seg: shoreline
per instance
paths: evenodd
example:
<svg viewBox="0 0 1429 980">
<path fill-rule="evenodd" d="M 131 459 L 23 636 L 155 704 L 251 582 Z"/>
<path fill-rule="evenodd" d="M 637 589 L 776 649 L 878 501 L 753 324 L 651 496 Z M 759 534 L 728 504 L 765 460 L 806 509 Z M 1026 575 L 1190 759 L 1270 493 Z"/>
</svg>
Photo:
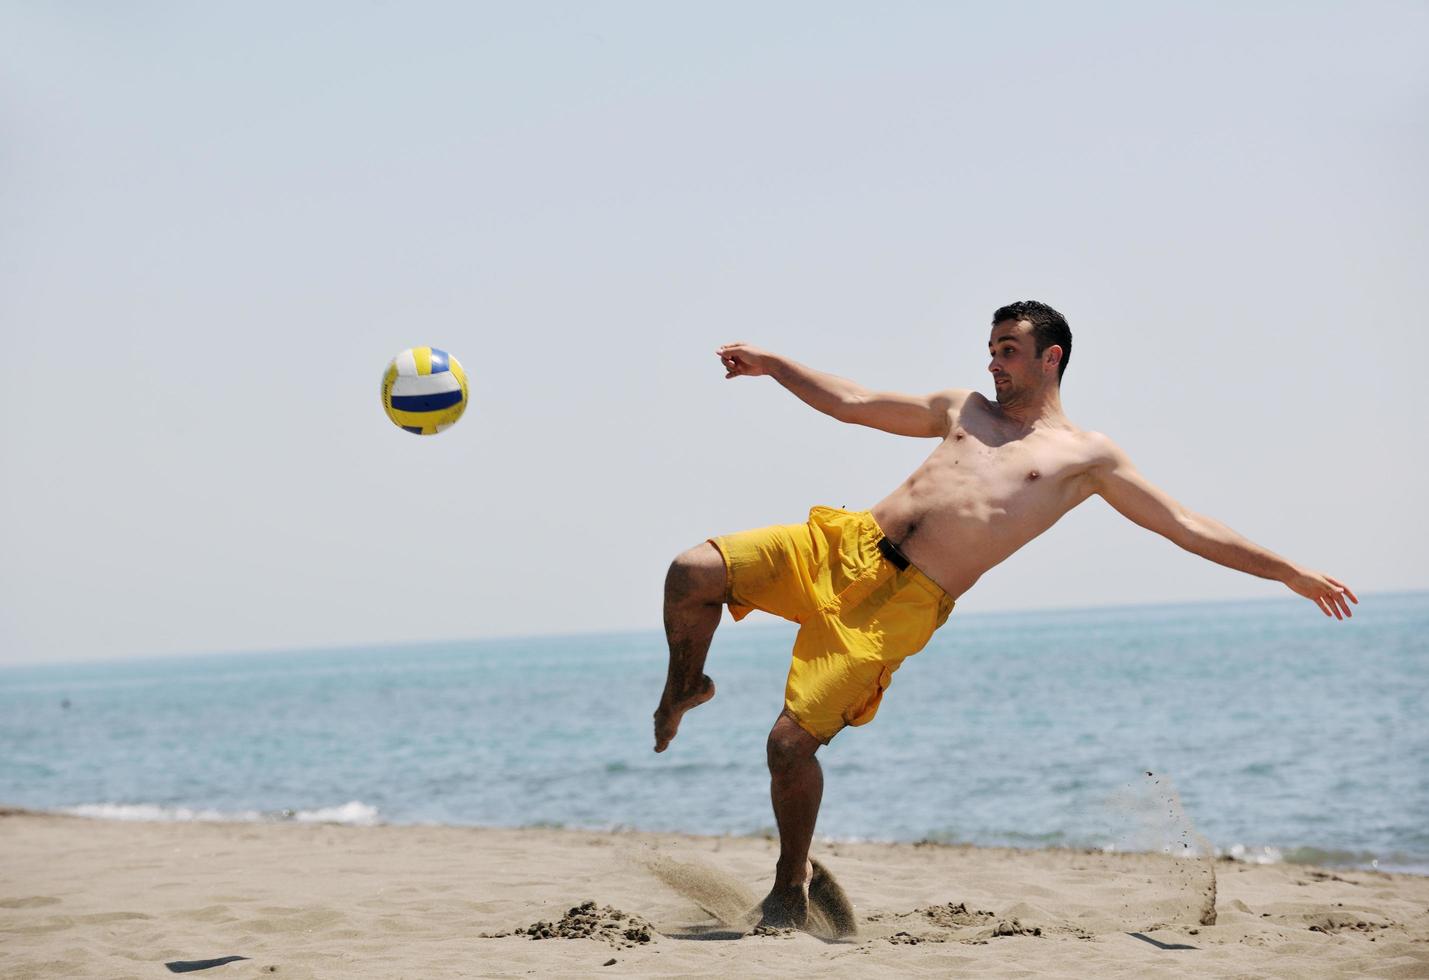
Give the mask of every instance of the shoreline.
<svg viewBox="0 0 1429 980">
<path fill-rule="evenodd" d="M 344 804 L 307 810 L 259 811 L 223 811 L 153 804 L 89 804 L 51 809 L 38 809 L 0 804 L 0 816 L 56 816 L 125 823 L 286 824 L 320 824 L 361 827 L 435 827 L 511 831 L 566 831 L 578 833 L 671 835 L 715 839 L 773 840 L 774 829 L 745 833 L 707 833 L 651 829 L 621 825 L 605 827 L 543 823 L 520 825 L 497 825 L 389 820 L 377 816 L 377 809 L 355 800 Z M 1304 846 L 1286 849 L 1269 844 L 1252 848 L 1237 844 L 1226 850 L 1216 847 L 1211 859 L 1229 864 L 1299 867 L 1389 873 L 1429 878 L 1429 861 L 1397 855 L 1390 858 L 1363 860 L 1355 852 Z M 887 845 L 958 847 L 1006 850 L 1016 852 L 1062 851 L 1090 854 L 1173 854 L 1170 850 L 1134 850 L 1083 844 L 1050 843 L 1040 846 L 929 839 L 905 840 L 815 835 L 816 846 Z M 1387 863 L 1405 858 L 1409 863 Z"/>
<path fill-rule="evenodd" d="M 815 857 L 826 863 L 853 901 L 859 932 L 837 942 L 803 933 L 749 934 L 743 915 L 769 886 L 777 844 L 769 838 L 422 825 L 100 820 L 0 806 L 0 974 L 15 978 L 54 976 L 151 977 L 165 965 L 243 956 L 205 971 L 205 976 L 421 976 L 586 975 L 614 959 L 624 974 L 709 976 L 864 975 L 875 968 L 902 975 L 1025 971 L 1045 976 L 1265 975 L 1272 976 L 1429 976 L 1429 880 L 1419 875 L 1051 848 L 1026 850 L 958 844 L 818 842 Z M 540 923 L 553 938 L 533 942 L 528 929 Z"/>
</svg>

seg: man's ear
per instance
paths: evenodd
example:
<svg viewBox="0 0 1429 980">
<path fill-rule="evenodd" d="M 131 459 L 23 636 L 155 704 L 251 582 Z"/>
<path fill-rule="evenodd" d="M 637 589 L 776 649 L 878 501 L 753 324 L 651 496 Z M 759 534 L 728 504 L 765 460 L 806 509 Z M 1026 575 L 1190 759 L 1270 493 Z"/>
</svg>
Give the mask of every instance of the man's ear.
<svg viewBox="0 0 1429 980">
<path fill-rule="evenodd" d="M 1063 356 L 1063 348 L 1059 345 L 1055 344 L 1048 347 L 1043 353 L 1042 357 L 1044 366 L 1054 371 L 1058 368 Z"/>
</svg>

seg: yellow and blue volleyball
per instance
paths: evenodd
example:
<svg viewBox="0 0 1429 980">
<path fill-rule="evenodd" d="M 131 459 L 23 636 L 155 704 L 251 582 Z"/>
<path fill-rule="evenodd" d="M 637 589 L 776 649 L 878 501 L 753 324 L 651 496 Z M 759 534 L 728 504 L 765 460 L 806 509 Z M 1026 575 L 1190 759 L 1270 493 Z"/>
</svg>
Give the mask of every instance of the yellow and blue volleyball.
<svg viewBox="0 0 1429 980">
<path fill-rule="evenodd" d="M 418 435 L 432 435 L 447 429 L 459 419 L 465 410 L 468 398 L 468 386 L 465 372 L 456 358 L 445 351 L 434 347 L 418 347 L 405 350 L 394 357 L 383 376 L 382 389 L 383 408 L 391 421 L 404 430 Z"/>
</svg>

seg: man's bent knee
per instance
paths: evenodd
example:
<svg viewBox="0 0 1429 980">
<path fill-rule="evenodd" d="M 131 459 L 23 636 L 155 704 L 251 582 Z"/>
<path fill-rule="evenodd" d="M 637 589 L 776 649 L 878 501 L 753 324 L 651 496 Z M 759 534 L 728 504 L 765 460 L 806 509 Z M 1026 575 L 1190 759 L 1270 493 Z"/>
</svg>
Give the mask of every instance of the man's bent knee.
<svg viewBox="0 0 1429 980">
<path fill-rule="evenodd" d="M 769 735 L 766 748 L 769 770 L 776 775 L 789 770 L 813 757 L 822 743 L 802 728 L 787 713 L 781 715 Z"/>
<path fill-rule="evenodd" d="M 719 551 L 711 542 L 707 541 L 678 555 L 671 564 L 667 574 L 665 591 L 667 598 L 712 603 L 725 602 L 727 589 L 725 563 Z"/>
</svg>

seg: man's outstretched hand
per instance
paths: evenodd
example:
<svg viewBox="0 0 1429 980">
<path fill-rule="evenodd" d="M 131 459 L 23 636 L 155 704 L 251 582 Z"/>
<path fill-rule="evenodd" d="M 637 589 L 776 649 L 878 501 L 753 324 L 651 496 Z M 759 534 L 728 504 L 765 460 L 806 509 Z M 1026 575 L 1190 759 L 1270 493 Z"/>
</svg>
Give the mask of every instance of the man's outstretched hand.
<svg viewBox="0 0 1429 980">
<path fill-rule="evenodd" d="M 716 351 L 726 370 L 726 379 L 740 376 L 761 376 L 769 373 L 771 355 L 767 352 L 744 343 L 734 343 L 721 346 Z"/>
<path fill-rule="evenodd" d="M 1350 603 L 1358 604 L 1358 599 L 1348 586 L 1324 574 L 1302 570 L 1297 572 L 1284 582 L 1288 587 L 1298 594 L 1315 602 L 1326 615 L 1339 619 L 1351 617 Z"/>
</svg>

